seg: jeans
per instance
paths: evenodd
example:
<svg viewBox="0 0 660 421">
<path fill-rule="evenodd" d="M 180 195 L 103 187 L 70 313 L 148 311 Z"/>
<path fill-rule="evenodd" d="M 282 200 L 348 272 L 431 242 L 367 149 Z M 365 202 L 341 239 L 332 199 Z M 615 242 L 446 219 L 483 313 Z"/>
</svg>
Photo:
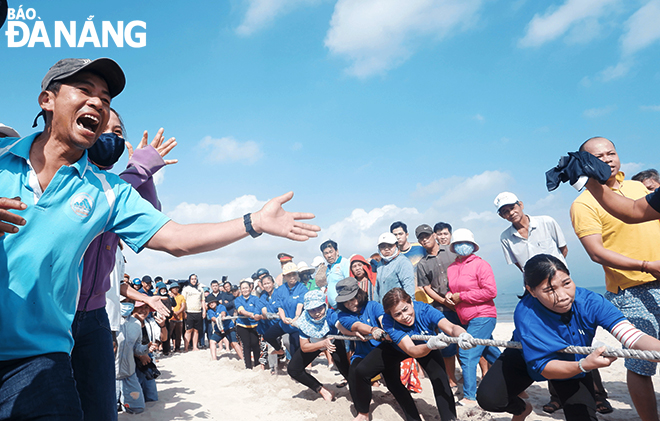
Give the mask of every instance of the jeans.
<svg viewBox="0 0 660 421">
<path fill-rule="evenodd" d="M 133 414 L 138 414 L 144 412 L 145 406 L 145 401 L 143 392 L 136 373 L 133 374 L 125 378 L 116 380 L 117 395 L 124 411 Z"/>
<path fill-rule="evenodd" d="M 464 397 L 471 400 L 476 400 L 476 370 L 481 355 L 490 363 L 494 363 L 501 353 L 497 347 L 486 347 L 480 345 L 468 350 L 459 349 L 458 353 L 462 370 L 464 382 L 463 387 Z M 467 332 L 475 338 L 488 339 L 492 339 L 492 333 L 496 324 L 496 318 L 490 317 L 478 317 L 469 321 L 466 328 Z"/>
<path fill-rule="evenodd" d="M 79 421 L 83 420 L 83 414 L 71 367 L 71 362 L 68 354 L 58 352 L 20 359 L 0 362 L 0 420 L 13 419 L 28 420 Z"/>
<path fill-rule="evenodd" d="M 105 307 L 90 311 L 77 311 L 72 326 L 72 332 L 75 343 L 71 355 L 71 363 L 85 421 L 117 421 L 115 381 L 115 362 L 113 350 L 112 335 Z"/>
<path fill-rule="evenodd" d="M 143 372 L 136 368 L 136 373 L 138 381 L 142 389 L 144 397 L 145 402 L 158 401 L 158 397 L 157 386 L 155 379 L 148 380 Z"/>
</svg>

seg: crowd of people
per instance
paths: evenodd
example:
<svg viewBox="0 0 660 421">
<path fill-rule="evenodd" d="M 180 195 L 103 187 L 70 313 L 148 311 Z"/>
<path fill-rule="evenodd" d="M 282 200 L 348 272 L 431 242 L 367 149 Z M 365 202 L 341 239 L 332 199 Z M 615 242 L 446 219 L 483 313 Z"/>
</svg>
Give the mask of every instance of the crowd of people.
<svg viewBox="0 0 660 421">
<path fill-rule="evenodd" d="M 364 255 L 340 256 L 337 241 L 324 240 L 310 266 L 287 253 L 277 255 L 282 270 L 272 274 L 264 267 L 233 285 L 226 277 L 203 286 L 195 273 L 184 280 L 129 276 L 121 250 L 126 246 L 137 252 L 146 247 L 180 256 L 218 249 L 249 236 L 255 238 L 264 233 L 302 242 L 318 235 L 319 227 L 302 222 L 313 214 L 285 212 L 282 206 L 292 198 L 291 192 L 269 201 L 261 210 L 224 223 L 181 225 L 162 215 L 152 176 L 161 168 L 177 161 L 164 159 L 177 144 L 174 138 L 165 140 L 162 128 L 150 143 L 147 131 L 135 149 L 124 139 L 125 128 L 119 113 L 109 104 L 125 87 L 125 74 L 114 60 L 61 59 L 43 77 L 38 100 L 45 128 L 24 138 L 11 128 L 0 124 L 0 240 L 1 254 L 0 276 L 8 291 L 0 312 L 6 344 L 0 349 L 0 419 L 115 420 L 119 411 L 141 413 L 147 401 L 158 400 L 156 356 L 209 348 L 212 361 L 233 349 L 247 369 L 260 368 L 276 375 L 286 367 L 287 374 L 331 402 L 335 394 L 305 369 L 321 355 L 346 379 L 357 420 L 369 420 L 373 384 L 382 381 L 399 405 L 406 421 L 422 419 L 411 393 L 420 392 L 422 377 L 429 378 L 441 420 L 456 419 L 456 406 L 478 406 L 492 412 L 509 412 L 516 421 L 525 419 L 534 409 L 525 399 L 525 389 L 535 381 L 549 381 L 550 402 L 542 410 L 552 412 L 563 409 L 566 420 L 596 419 L 596 414 L 613 411 L 597 370 L 612 363 L 602 347 L 586 356 L 558 352 L 570 345 L 590 345 L 598 325 L 607 330 L 627 348 L 660 351 L 659 331 L 660 311 L 660 250 L 654 246 L 660 239 L 660 202 L 658 173 L 651 169 L 625 181 L 614 144 L 603 137 L 590 138 L 548 175 L 548 186 L 566 181 L 587 186 L 570 208 L 573 229 L 591 259 L 604 268 L 607 293 L 602 296 L 575 286 L 566 263 L 568 249 L 560 225 L 551 217 L 526 215 L 522 201 L 512 192 L 501 192 L 494 200 L 497 213 L 511 224 L 500 237 L 506 261 L 521 270 L 526 290 L 515 310 L 513 339 L 522 344 L 522 350 L 480 345 L 475 339 L 491 339 L 497 320 L 497 284 L 490 264 L 480 257 L 478 237 L 465 227 L 454 230 L 448 222 L 417 225 L 412 243 L 406 223 L 396 220 Z M 656 362 L 628 359 L 626 363 L 628 390 L 641 420 L 659 419 L 652 379 Z M 128 148 L 129 165 L 118 177 L 108 171 Z M 462 388 L 457 380 L 456 360 L 461 368 Z"/>
</svg>

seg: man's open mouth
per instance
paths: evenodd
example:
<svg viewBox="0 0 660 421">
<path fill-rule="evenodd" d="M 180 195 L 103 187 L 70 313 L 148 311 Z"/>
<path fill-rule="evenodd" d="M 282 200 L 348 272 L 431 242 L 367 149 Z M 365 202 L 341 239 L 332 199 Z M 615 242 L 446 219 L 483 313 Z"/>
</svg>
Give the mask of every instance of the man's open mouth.
<svg viewBox="0 0 660 421">
<path fill-rule="evenodd" d="M 78 118 L 77 121 L 78 126 L 82 128 L 83 130 L 88 131 L 90 135 L 95 134 L 98 128 L 100 123 L 99 118 L 91 114 L 84 114 Z"/>
</svg>

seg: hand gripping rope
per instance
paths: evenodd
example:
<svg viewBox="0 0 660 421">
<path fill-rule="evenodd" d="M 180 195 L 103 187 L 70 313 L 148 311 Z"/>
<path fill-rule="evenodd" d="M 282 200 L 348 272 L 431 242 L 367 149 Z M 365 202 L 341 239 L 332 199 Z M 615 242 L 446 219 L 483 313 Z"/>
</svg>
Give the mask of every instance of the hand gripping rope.
<svg viewBox="0 0 660 421">
<path fill-rule="evenodd" d="M 608 347 L 603 353 L 603 356 L 654 361 L 660 360 L 660 352 L 647 350 L 621 349 Z M 507 348 L 522 349 L 521 343 L 513 341 L 508 341 L 473 338 L 467 341 L 473 345 L 477 345 L 501 347 Z M 561 353 L 587 355 L 595 351 L 598 347 L 570 346 L 559 351 Z M 327 338 L 354 341 L 362 341 L 357 336 L 328 335 Z M 427 341 L 435 335 L 413 335 L 409 337 L 416 341 Z M 443 341 L 449 344 L 458 343 L 458 338 L 447 336 L 441 333 Z M 374 339 L 370 336 L 365 336 L 365 339 Z"/>
<path fill-rule="evenodd" d="M 226 316 L 224 317 L 220 317 L 216 318 L 216 323 L 217 327 L 221 330 L 225 329 L 224 328 L 221 324 L 222 321 L 231 320 L 235 320 L 239 318 L 243 318 L 247 316 Z M 266 318 L 266 319 L 271 320 L 279 320 L 280 318 L 278 314 L 272 313 L 267 313 Z"/>
</svg>

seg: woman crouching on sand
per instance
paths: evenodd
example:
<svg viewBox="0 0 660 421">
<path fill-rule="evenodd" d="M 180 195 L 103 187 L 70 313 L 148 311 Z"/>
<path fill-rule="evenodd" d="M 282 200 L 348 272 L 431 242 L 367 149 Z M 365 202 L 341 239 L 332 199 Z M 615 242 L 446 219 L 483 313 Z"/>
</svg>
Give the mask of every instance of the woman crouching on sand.
<svg viewBox="0 0 660 421">
<path fill-rule="evenodd" d="M 328 335 L 337 335 L 337 316 L 335 311 L 326 307 L 325 294 L 320 290 L 314 290 L 305 294 L 303 307 L 304 311 L 296 323 L 296 327 L 300 330 L 300 346 L 293 356 L 288 366 L 288 374 L 294 379 L 320 394 L 327 401 L 333 401 L 334 394 L 324 386 L 315 378 L 304 369 L 312 363 L 321 352 L 327 350 L 331 352 L 333 362 L 344 377 L 348 378 L 349 364 L 343 341 L 324 338 Z"/>
<path fill-rule="evenodd" d="M 450 336 L 459 338 L 459 348 L 468 349 L 474 346 L 470 342 L 472 336 L 463 328 L 448 321 L 441 311 L 426 303 L 415 301 L 401 288 L 393 288 L 383 298 L 383 305 L 385 313 L 383 320 L 383 325 L 393 344 L 383 355 L 383 360 L 387 366 L 392 365 L 398 368 L 400 362 L 407 358 L 415 358 L 423 368 L 432 384 L 438 412 L 442 421 L 457 419 L 454 398 L 445 369 L 444 361 L 440 349 L 447 347 L 448 343 L 442 341 L 442 335 L 433 337 L 427 342 L 413 341 L 411 335 L 433 335 L 439 330 Z M 395 396 L 404 413 L 406 420 L 422 420 L 410 393 L 404 386 Z M 389 378 L 385 376 L 386 383 Z"/>
<path fill-rule="evenodd" d="M 660 351 L 660 341 L 636 329 L 614 305 L 598 294 L 582 288 L 576 288 L 564 263 L 551 255 L 541 254 L 529 259 L 524 268 L 525 293 L 514 311 L 515 328 L 512 340 L 522 342 L 522 350 L 509 348 L 504 351 L 483 379 L 477 393 L 478 404 L 484 409 L 491 412 L 507 412 L 513 414 L 512 421 L 523 421 L 532 411 L 532 405 L 517 396 L 535 381 L 549 380 L 554 386 L 560 398 L 566 420 L 596 420 L 596 407 L 591 370 L 608 366 L 617 358 L 601 356 L 606 347 L 599 348 L 587 356 L 559 353 L 563 349 L 569 346 L 590 346 L 598 326 L 607 330 L 627 348 Z"/>
</svg>

